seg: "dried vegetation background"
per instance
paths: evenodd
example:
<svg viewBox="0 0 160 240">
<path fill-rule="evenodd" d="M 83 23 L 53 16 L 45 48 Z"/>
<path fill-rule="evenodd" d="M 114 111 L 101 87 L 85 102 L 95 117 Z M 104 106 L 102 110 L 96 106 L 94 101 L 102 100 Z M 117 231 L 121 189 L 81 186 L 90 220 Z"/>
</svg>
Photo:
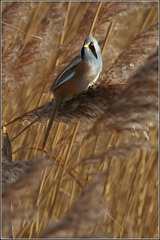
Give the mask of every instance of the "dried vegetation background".
<svg viewBox="0 0 160 240">
<path fill-rule="evenodd" d="M 2 151 L 3 156 L 2 167 L 2 237 L 27 238 L 81 237 L 126 238 L 158 238 L 158 69 L 158 3 L 154 2 L 60 2 L 2 2 L 2 125 L 4 125 L 2 133 L 3 142 Z M 42 144 L 47 122 L 54 104 L 49 89 L 55 77 L 75 55 L 77 55 L 84 40 L 89 34 L 93 34 L 101 44 L 103 59 L 103 70 L 98 81 L 90 91 L 90 95 L 83 93 L 62 105 L 58 113 L 44 152 L 40 151 Z"/>
</svg>

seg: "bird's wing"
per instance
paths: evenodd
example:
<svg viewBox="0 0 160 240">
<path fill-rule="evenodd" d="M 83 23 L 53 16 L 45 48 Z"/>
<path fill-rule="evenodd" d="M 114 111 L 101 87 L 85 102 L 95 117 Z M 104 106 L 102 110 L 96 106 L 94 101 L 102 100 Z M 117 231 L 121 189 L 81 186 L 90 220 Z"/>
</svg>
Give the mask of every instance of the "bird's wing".
<svg viewBox="0 0 160 240">
<path fill-rule="evenodd" d="M 75 71 L 74 70 L 78 63 L 82 61 L 81 57 L 80 56 L 76 56 L 64 70 L 63 68 L 63 71 L 58 75 L 53 84 L 51 87 L 51 91 L 54 91 L 56 89 L 65 82 L 69 80 L 73 77 L 74 77 L 75 73 Z"/>
</svg>

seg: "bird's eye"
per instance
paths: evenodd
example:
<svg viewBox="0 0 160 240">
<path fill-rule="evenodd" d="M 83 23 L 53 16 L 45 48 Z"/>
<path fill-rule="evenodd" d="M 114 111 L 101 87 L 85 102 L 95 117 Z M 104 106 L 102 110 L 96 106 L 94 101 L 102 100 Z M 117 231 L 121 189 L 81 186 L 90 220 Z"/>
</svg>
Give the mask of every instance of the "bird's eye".
<svg viewBox="0 0 160 240">
<path fill-rule="evenodd" d="M 89 44 L 92 46 L 94 46 L 94 43 L 92 42 Z"/>
</svg>

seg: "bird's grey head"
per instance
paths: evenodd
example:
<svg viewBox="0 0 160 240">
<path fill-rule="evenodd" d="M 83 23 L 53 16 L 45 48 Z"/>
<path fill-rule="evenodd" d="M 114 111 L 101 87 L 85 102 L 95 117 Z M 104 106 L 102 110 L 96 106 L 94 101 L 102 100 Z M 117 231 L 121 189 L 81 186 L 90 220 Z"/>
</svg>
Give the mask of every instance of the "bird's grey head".
<svg viewBox="0 0 160 240">
<path fill-rule="evenodd" d="M 92 36 L 90 36 L 86 38 L 82 47 L 79 55 L 81 56 L 82 60 L 83 60 L 89 63 L 89 64 L 93 64 L 93 63 L 99 66 L 96 67 L 100 69 L 102 68 L 102 62 L 101 49 L 99 45 L 97 40 Z"/>
<path fill-rule="evenodd" d="M 99 45 L 97 40 L 94 37 L 90 36 L 91 37 L 87 37 L 85 40 L 80 52 L 80 56 L 82 57 L 82 61 L 85 57 L 90 56 L 88 57 L 93 57 L 93 56 L 98 59 L 99 58 L 101 58 L 101 49 Z"/>
</svg>

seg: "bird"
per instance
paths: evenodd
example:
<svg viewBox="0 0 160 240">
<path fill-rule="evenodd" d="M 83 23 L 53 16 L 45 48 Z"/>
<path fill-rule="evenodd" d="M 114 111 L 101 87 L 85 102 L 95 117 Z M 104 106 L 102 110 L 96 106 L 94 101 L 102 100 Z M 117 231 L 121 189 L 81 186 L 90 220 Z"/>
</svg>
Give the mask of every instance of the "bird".
<svg viewBox="0 0 160 240">
<path fill-rule="evenodd" d="M 49 135 L 50 130 L 57 112 L 62 102 L 62 101 L 71 99 L 73 96 L 77 95 L 86 90 L 95 83 L 98 78 L 100 73 L 102 70 L 102 60 L 101 49 L 99 45 L 97 40 L 92 36 L 88 36 L 85 40 L 80 50 L 79 55 L 73 58 L 73 59 L 62 71 L 56 78 L 51 87 L 50 91 L 53 92 L 54 96 L 54 105 L 44 138 L 42 149 L 43 150 L 44 148 Z"/>
</svg>

